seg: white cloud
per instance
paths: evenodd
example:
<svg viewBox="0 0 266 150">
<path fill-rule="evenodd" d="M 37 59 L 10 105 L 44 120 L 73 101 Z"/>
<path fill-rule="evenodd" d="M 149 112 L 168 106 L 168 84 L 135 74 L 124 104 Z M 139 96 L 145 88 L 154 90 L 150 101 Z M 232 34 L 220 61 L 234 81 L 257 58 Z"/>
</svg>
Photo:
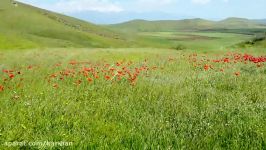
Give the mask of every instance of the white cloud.
<svg viewBox="0 0 266 150">
<path fill-rule="evenodd" d="M 130 11 L 141 12 L 158 11 L 164 11 L 162 12 L 168 11 L 168 9 L 173 7 L 176 6 L 176 5 L 179 0 L 136 0 L 134 1 L 127 1 L 123 2 L 125 8 Z"/>
<path fill-rule="evenodd" d="M 192 0 L 192 3 L 196 4 L 200 4 L 203 5 L 208 3 L 212 1 L 210 0 Z"/>
<path fill-rule="evenodd" d="M 123 8 L 114 3 L 111 2 L 107 0 L 71 0 L 65 1 L 67 0 L 61 0 L 53 5 L 52 8 L 53 10 L 57 10 L 62 12 L 66 12 L 70 13 L 75 12 L 94 11 L 101 12 L 119 12 L 123 11 Z"/>
<path fill-rule="evenodd" d="M 109 0 L 58 0 L 55 2 L 49 2 L 45 3 L 42 1 L 43 2 L 39 2 L 35 0 L 18 0 L 20 1 L 28 3 L 33 4 L 36 6 L 41 6 L 39 7 L 54 11 L 66 13 L 72 13 L 89 11 L 104 12 L 120 12 L 124 10 L 122 7 L 121 7 L 116 3 L 112 2 Z"/>
<path fill-rule="evenodd" d="M 215 0 L 192 0 L 190 1 L 195 4 L 199 4 L 202 5 L 207 4 Z M 226 3 L 230 1 L 228 0 L 221 0 L 221 1 Z M 219 0 L 216 0 L 217 1 Z"/>
<path fill-rule="evenodd" d="M 117 12 L 126 11 L 139 12 L 160 11 L 164 11 L 168 9 L 170 7 L 176 6 L 175 4 L 180 0 L 17 0 L 19 1 L 34 5 L 35 6 L 54 11 L 58 12 L 69 13 L 74 13 L 90 11 L 101 12 Z"/>
</svg>

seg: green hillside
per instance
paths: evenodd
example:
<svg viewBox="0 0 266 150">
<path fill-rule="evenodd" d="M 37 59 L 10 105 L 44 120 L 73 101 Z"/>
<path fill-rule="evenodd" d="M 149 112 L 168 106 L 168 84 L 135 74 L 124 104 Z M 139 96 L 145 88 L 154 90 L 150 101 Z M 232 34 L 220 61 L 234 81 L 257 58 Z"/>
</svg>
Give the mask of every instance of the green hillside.
<svg viewBox="0 0 266 150">
<path fill-rule="evenodd" d="M 173 20 L 153 21 L 139 20 L 135 20 L 119 24 L 110 25 L 110 27 L 114 29 L 118 29 L 122 31 L 127 31 L 152 32 L 156 32 L 183 31 L 189 31 L 208 30 L 229 29 L 265 29 L 266 25 L 257 21 L 239 18 L 230 18 L 220 21 L 212 21 L 196 18 L 198 19 Z"/>
<path fill-rule="evenodd" d="M 253 21 L 260 23 L 261 24 L 265 24 L 266 26 L 266 19 L 258 19 Z"/>
<path fill-rule="evenodd" d="M 229 18 L 225 20 L 217 22 L 201 19 L 172 20 L 164 21 L 156 21 L 134 20 L 120 24 L 104 26 L 98 26 L 87 22 L 63 15 L 20 3 L 17 6 L 12 4 L 10 0 L 1 0 L 0 11 L 0 49 L 17 49 L 40 48 L 53 48 L 72 47 L 76 48 L 93 47 L 111 48 L 114 47 L 142 47 L 171 48 L 179 46 L 180 42 L 188 48 L 195 48 L 187 45 L 191 45 L 191 41 L 200 40 L 200 43 L 209 42 L 215 43 L 219 48 L 224 42 L 222 41 L 234 41 L 225 45 L 233 45 L 249 38 L 249 35 L 256 33 L 266 32 L 266 25 L 263 25 L 263 20 L 252 20 L 237 18 Z M 210 34 L 204 35 L 195 35 L 195 31 L 221 33 L 240 33 L 248 36 L 238 35 L 231 35 L 232 39 L 228 40 L 229 37 L 223 35 L 213 38 Z M 142 32 L 158 32 L 158 35 L 156 36 L 148 34 L 143 35 Z M 159 32 L 173 32 L 169 37 L 162 36 L 163 34 Z M 180 35 L 174 32 L 181 32 Z M 181 35 L 183 31 L 186 35 Z M 193 35 L 187 33 L 193 33 Z"/>
<path fill-rule="evenodd" d="M 35 7 L 20 3 L 18 3 L 15 5 L 9 0 L 1 0 L 0 5 L 0 49 L 30 48 L 47 47 L 122 47 L 128 45 L 124 38 L 118 34 L 103 27 L 101 27 L 76 19 L 69 17 L 44 10 Z"/>
<path fill-rule="evenodd" d="M 169 32 L 171 31 L 188 30 L 207 29 L 212 27 L 214 24 L 214 22 L 206 20 L 200 19 L 188 19 L 184 20 L 172 20 L 156 21 L 136 20 L 131 21 L 119 24 L 111 25 L 109 26 L 114 29 L 118 29 L 122 31 L 131 31 L 150 32 L 155 32 L 153 31 L 160 32 L 165 31 Z"/>
</svg>

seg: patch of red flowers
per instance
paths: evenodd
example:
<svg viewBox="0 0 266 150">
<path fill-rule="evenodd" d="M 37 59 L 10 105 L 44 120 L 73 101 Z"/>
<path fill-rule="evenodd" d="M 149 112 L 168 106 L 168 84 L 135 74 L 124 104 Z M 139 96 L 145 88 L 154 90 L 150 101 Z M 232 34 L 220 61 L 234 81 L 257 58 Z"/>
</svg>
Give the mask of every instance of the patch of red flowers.
<svg viewBox="0 0 266 150">
<path fill-rule="evenodd" d="M 28 67 L 17 67 L 19 68 L 7 69 L 3 69 L 1 73 L 0 71 L 0 92 L 4 91 L 4 89 L 7 90 L 7 89 L 11 90 L 12 89 L 23 88 L 23 85 L 26 85 L 21 82 L 24 82 L 24 77 L 23 79 L 24 72 L 30 71 Z M 2 81 L 2 86 L 1 83 L 1 79 Z M 5 89 L 4 87 L 3 85 L 5 85 Z"/>
<path fill-rule="evenodd" d="M 114 82 L 119 82 L 123 81 L 128 82 L 132 85 L 136 85 L 136 83 L 139 77 L 149 77 L 148 73 L 154 70 L 156 70 L 160 67 L 154 66 L 150 66 L 150 68 L 147 64 L 147 60 L 144 61 L 139 64 L 136 64 L 131 61 L 128 62 L 124 61 L 120 61 L 113 63 L 99 62 L 95 63 L 87 62 L 80 62 L 73 60 L 68 63 L 69 65 L 64 68 L 62 64 L 58 65 L 56 64 L 52 66 L 57 66 L 57 68 L 63 67 L 62 68 L 62 70 L 54 73 L 51 73 L 47 78 L 48 82 L 52 84 L 59 84 L 72 81 L 73 84 L 78 85 L 89 83 L 97 84 L 97 81 Z M 87 81 L 85 82 L 82 81 Z"/>
<path fill-rule="evenodd" d="M 220 55 L 220 58 L 209 58 L 205 55 L 195 54 L 189 55 L 189 62 L 195 67 L 193 68 L 198 68 L 205 71 L 213 70 L 217 72 L 225 72 L 227 68 L 228 71 L 237 69 L 235 65 L 238 64 L 249 65 L 259 68 L 263 67 L 265 62 L 266 62 L 266 56 L 255 56 L 250 54 L 232 53 L 228 53 L 224 55 Z M 240 76 L 241 72 L 239 71 L 238 71 L 234 73 L 236 77 L 237 76 Z"/>
</svg>

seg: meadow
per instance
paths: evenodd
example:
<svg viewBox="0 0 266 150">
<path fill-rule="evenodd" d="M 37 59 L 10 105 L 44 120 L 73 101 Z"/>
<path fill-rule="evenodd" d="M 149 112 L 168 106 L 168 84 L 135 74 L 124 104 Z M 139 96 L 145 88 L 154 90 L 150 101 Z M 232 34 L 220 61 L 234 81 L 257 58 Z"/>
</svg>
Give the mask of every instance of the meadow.
<svg viewBox="0 0 266 150">
<path fill-rule="evenodd" d="M 265 48 L 207 50 L 203 51 L 193 50 L 181 50 L 150 48 L 133 48 L 107 49 L 91 48 L 79 49 L 75 48 L 45 49 L 20 50 L 0 51 L 0 109 L 0 149 L 122 149 L 266 149 L 266 143 L 266 86 L 266 63 Z M 66 147 L 54 146 L 13 146 L 5 144 L 5 142 L 17 142 L 48 141 L 62 141 L 73 142 L 71 146 Z"/>
<path fill-rule="evenodd" d="M 138 35 L 141 40 L 139 40 L 147 43 L 151 46 L 165 48 L 170 48 L 178 50 L 182 50 L 189 49 L 204 51 L 215 50 L 223 50 L 227 48 L 232 48 L 235 44 L 252 39 L 255 35 L 249 35 L 234 33 L 224 33 L 216 31 L 212 32 L 194 31 L 181 31 L 177 32 L 139 32 Z"/>
<path fill-rule="evenodd" d="M 134 20 L 118 24 L 106 25 L 98 25 L 19 2 L 7 0 L 1 0 L 0 7 L 0 149 L 74 149 L 204 149 L 245 149 L 266 149 L 266 51 L 266 24 L 264 19 L 256 20 L 241 18 L 229 18 L 218 21 L 214 21 L 197 18 L 193 19 L 149 21 L 143 20 Z"/>
</svg>

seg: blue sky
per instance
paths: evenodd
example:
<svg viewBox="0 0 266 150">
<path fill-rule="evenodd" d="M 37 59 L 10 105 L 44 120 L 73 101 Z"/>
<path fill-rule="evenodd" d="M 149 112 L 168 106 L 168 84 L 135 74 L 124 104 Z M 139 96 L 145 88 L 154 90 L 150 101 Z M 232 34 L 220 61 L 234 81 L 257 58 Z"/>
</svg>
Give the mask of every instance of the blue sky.
<svg viewBox="0 0 266 150">
<path fill-rule="evenodd" d="M 121 22 L 136 19 L 159 20 L 169 19 L 173 20 L 177 19 L 194 18 L 200 18 L 216 20 L 220 20 L 229 17 L 237 17 L 253 19 L 262 19 L 266 18 L 266 0 L 18 0 L 23 2 L 46 9 L 62 13 L 92 22 L 99 24 L 109 24 Z"/>
</svg>

